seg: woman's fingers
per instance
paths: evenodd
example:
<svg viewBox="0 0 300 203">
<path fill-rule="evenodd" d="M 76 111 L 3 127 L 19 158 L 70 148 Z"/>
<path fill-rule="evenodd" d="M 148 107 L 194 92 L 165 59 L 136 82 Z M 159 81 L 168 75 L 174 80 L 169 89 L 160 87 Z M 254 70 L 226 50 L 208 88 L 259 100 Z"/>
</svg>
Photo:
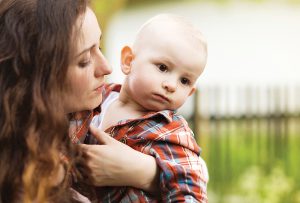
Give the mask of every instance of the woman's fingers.
<svg viewBox="0 0 300 203">
<path fill-rule="evenodd" d="M 95 126 L 91 125 L 90 124 L 90 128 L 89 128 L 91 133 L 97 140 L 99 144 L 109 144 L 113 138 L 110 137 L 110 135 L 96 128 Z"/>
<path fill-rule="evenodd" d="M 90 131 L 91 135 L 95 137 L 98 143 L 95 145 L 80 144 L 80 147 L 90 156 L 100 155 L 105 151 L 106 147 L 112 148 L 114 145 L 116 148 L 116 144 L 120 143 L 108 134 L 104 132 L 92 125 L 90 125 Z"/>
</svg>

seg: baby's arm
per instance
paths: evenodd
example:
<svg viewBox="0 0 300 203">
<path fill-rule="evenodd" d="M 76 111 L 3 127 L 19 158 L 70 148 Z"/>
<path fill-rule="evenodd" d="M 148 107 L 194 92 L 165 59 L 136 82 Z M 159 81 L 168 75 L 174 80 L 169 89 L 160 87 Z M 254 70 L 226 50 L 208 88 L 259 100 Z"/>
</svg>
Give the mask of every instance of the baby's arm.
<svg viewBox="0 0 300 203">
<path fill-rule="evenodd" d="M 92 126 L 91 125 L 90 131 L 101 145 L 81 145 L 83 149 L 87 153 L 89 160 L 87 164 L 91 171 L 92 180 L 94 185 L 99 186 L 130 186 L 141 189 L 154 195 L 159 197 L 159 170 L 154 157 L 141 153 L 118 141 L 111 137 L 107 134 Z"/>
<path fill-rule="evenodd" d="M 176 131 L 164 137 L 165 140 L 153 141 L 149 149 L 146 149 L 149 153 L 155 157 L 160 168 L 160 184 L 161 194 L 163 202 L 196 202 L 207 203 L 207 192 L 208 172 L 205 163 L 197 153 L 191 150 L 187 145 L 195 142 L 194 138 L 187 132 L 182 132 Z"/>
</svg>

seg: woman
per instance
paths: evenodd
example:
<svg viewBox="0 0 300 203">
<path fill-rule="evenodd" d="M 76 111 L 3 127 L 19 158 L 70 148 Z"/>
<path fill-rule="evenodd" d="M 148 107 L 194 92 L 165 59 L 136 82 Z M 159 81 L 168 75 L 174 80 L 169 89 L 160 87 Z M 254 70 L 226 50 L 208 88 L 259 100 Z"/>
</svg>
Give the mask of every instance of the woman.
<svg viewBox="0 0 300 203">
<path fill-rule="evenodd" d="M 88 160 L 83 160 L 82 149 L 71 143 L 68 136 L 69 116 L 73 112 L 92 109 L 98 106 L 102 99 L 99 93 L 105 76 L 111 72 L 106 60 L 98 48 L 100 44 L 101 31 L 97 24 L 95 28 L 95 19 L 91 10 L 87 9 L 86 0 L 1 0 L 0 5 L 0 129 L 0 202 L 74 202 L 74 192 L 70 189 L 70 172 L 79 174 L 79 169 L 88 172 L 86 167 L 90 167 L 92 183 L 96 185 L 130 185 L 152 191 L 157 169 L 154 160 L 135 151 L 102 133 L 104 137 L 98 138 L 104 145 L 94 145 L 84 146 Z M 145 172 L 130 160 L 123 157 L 132 157 L 138 161 L 143 159 L 149 166 Z M 134 182 L 133 174 L 138 171 L 145 180 Z M 121 159 L 123 164 L 117 164 Z M 84 30 L 88 27 L 88 31 Z"/>
</svg>

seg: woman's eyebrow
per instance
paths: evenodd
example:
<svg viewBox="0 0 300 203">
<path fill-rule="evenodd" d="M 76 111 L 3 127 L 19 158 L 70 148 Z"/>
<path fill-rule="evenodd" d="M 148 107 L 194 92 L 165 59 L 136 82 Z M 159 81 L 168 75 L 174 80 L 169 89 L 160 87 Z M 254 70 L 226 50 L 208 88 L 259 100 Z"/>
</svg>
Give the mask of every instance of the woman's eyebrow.
<svg viewBox="0 0 300 203">
<path fill-rule="evenodd" d="M 97 45 L 93 44 L 92 46 L 85 49 L 78 54 L 77 53 L 76 58 L 83 54 L 91 49 Z"/>
<path fill-rule="evenodd" d="M 96 46 L 96 44 L 93 44 L 93 45 L 85 49 L 75 56 L 78 57 L 88 51 Z M 99 39 L 99 43 L 101 41 L 102 35 L 101 35 Z"/>
</svg>

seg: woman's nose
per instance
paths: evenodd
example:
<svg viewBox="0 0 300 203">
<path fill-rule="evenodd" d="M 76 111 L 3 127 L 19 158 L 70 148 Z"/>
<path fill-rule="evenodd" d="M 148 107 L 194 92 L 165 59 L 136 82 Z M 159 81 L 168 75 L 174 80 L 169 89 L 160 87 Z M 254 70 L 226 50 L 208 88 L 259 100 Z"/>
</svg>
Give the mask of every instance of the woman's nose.
<svg viewBox="0 0 300 203">
<path fill-rule="evenodd" d="M 110 74 L 112 71 L 112 69 L 109 64 L 107 60 L 104 55 L 103 55 L 101 51 L 100 50 L 96 60 L 95 61 L 95 76 L 98 77 L 102 77 L 102 76 Z"/>
<path fill-rule="evenodd" d="M 168 80 L 164 81 L 163 81 L 162 85 L 165 90 L 168 90 L 166 91 L 173 93 L 171 92 L 175 92 L 176 88 L 176 82 Z"/>
</svg>

